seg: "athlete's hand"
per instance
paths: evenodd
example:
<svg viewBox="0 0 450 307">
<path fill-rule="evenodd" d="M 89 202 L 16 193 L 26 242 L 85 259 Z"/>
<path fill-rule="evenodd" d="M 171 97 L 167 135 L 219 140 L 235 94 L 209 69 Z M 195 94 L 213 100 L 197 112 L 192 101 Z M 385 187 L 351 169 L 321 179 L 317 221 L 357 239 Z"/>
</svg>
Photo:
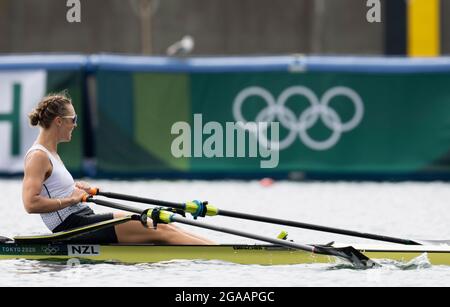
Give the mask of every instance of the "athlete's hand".
<svg viewBox="0 0 450 307">
<path fill-rule="evenodd" d="M 82 202 L 84 196 L 87 194 L 86 191 L 77 187 L 75 187 L 73 192 L 70 198 L 73 204 L 77 204 L 81 202 Z"/>
<path fill-rule="evenodd" d="M 90 184 L 84 181 L 79 181 L 75 183 L 75 187 L 79 189 L 83 190 L 87 193 L 89 193 L 89 191 L 91 188 Z"/>
</svg>

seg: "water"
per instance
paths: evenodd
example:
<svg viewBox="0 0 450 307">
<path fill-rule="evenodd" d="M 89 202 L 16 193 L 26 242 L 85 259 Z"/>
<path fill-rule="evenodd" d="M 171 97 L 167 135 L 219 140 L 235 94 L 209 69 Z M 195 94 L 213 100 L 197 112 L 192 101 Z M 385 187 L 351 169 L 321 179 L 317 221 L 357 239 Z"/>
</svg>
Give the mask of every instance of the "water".
<svg viewBox="0 0 450 307">
<path fill-rule="evenodd" d="M 114 191 L 173 201 L 183 201 L 197 199 L 207 200 L 220 208 L 296 220 L 304 222 L 414 239 L 450 239 L 450 211 L 447 204 L 450 199 L 450 189 L 447 183 L 308 183 L 278 182 L 269 187 L 263 187 L 258 182 L 228 181 L 207 182 L 203 181 L 91 181 L 93 185 L 101 187 L 104 191 Z M 318 264 L 279 266 L 239 265 L 215 261 L 176 261 L 152 264 L 127 265 L 113 264 L 86 264 L 73 266 L 35 261 L 17 260 L 0 261 L 0 286 L 191 286 L 195 287 L 214 286 L 269 286 L 450 286 L 450 266 L 430 266 L 425 254 L 410 263 L 383 263 L 383 268 L 361 271 L 355 270 L 344 264 Z M 3 199 L 0 211 L 2 217 L 0 235 L 10 236 L 48 232 L 38 216 L 28 215 L 21 205 L 21 182 L 17 180 L 0 180 Z M 290 239 L 304 243 L 325 243 L 332 241 L 351 243 L 369 243 L 367 240 L 267 224 L 232 219 L 224 217 L 209 217 L 207 222 L 274 237 L 282 230 L 288 230 Z M 252 240 L 182 225 L 183 227 L 220 243 L 256 243 Z M 106 212 L 110 210 L 93 205 L 95 212 Z"/>
</svg>

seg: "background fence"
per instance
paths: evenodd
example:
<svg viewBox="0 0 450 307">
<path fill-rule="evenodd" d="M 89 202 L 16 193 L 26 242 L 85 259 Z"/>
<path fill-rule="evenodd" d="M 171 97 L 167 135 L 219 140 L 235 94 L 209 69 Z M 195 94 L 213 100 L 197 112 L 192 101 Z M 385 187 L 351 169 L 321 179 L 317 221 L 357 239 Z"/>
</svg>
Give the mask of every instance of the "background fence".
<svg viewBox="0 0 450 307">
<path fill-rule="evenodd" d="M 67 23 L 67 1 L 55 0 L 0 0 L 0 52 L 68 52 L 91 53 L 105 52 L 162 55 L 171 44 L 188 34 L 195 38 L 194 55 L 240 55 L 301 53 L 308 54 L 368 54 L 372 55 L 395 54 L 417 54 L 407 47 L 416 36 L 419 43 L 431 49 L 429 40 L 434 36 L 438 43 L 437 54 L 450 54 L 450 18 L 450 2 L 446 0 L 380 0 L 381 12 L 380 22 L 369 23 L 366 18 L 369 8 L 367 0 L 226 0 L 97 0 L 81 1 L 81 23 Z"/>
</svg>

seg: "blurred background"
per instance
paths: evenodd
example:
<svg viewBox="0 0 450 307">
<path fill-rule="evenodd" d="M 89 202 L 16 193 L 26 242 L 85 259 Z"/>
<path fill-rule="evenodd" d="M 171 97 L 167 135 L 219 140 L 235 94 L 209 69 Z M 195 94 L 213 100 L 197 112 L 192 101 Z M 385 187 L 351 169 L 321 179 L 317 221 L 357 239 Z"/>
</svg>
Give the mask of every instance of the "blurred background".
<svg viewBox="0 0 450 307">
<path fill-rule="evenodd" d="M 450 21 L 446 18 L 450 13 L 450 2 L 446 0 L 381 0 L 377 1 L 369 0 L 284 0 L 276 2 L 268 0 L 108 0 L 81 1 L 81 22 L 69 23 L 65 18 L 70 7 L 65 0 L 0 0 L 0 49 L 1 53 L 52 52 L 70 52 L 91 53 L 106 52 L 140 54 L 165 55 L 167 47 L 189 34 L 196 40 L 192 55 L 255 55 L 303 53 L 308 54 L 352 54 L 365 55 L 408 54 L 407 45 L 408 38 L 428 36 L 432 45 L 439 44 L 435 55 L 450 53 Z M 380 22 L 367 22 L 367 14 L 376 2 L 380 4 Z"/>
<path fill-rule="evenodd" d="M 87 1 L 39 0 L 0 0 L 0 175 L 5 176 L 21 176 L 23 156 L 39 132 L 29 127 L 26 116 L 46 93 L 68 90 L 81 120 L 72 142 L 61 146 L 61 152 L 68 167 L 77 177 L 118 178 L 287 178 L 295 180 L 310 179 L 449 179 L 450 174 L 450 58 L 446 57 L 450 50 L 450 0 L 226 0 L 91 0 Z M 280 122 L 280 152 L 277 168 L 261 169 L 261 157 L 220 156 L 220 144 L 214 144 L 215 156 L 175 157 L 171 149 L 175 138 L 172 128 L 176 122 L 188 122 L 192 128 L 191 141 L 195 141 L 194 114 L 201 114 L 203 123 L 256 122 L 263 120 Z M 269 107 L 270 100 L 281 106 L 278 110 Z M 212 134 L 199 135 L 204 143 Z"/>
</svg>

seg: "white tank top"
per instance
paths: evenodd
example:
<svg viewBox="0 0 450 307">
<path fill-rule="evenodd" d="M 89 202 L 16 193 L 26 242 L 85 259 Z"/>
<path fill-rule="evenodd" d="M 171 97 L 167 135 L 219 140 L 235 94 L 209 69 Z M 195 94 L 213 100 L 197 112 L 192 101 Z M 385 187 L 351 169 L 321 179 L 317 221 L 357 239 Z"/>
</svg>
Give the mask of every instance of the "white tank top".
<svg viewBox="0 0 450 307">
<path fill-rule="evenodd" d="M 66 198 L 72 195 L 75 185 L 74 179 L 68 171 L 62 161 L 52 154 L 43 146 L 39 144 L 34 144 L 28 151 L 25 157 L 31 152 L 36 150 L 40 150 L 46 153 L 52 165 L 53 170 L 49 178 L 44 181 L 40 195 L 44 197 L 57 199 Z M 53 231 L 58 226 L 68 217 L 72 214 L 81 211 L 87 206 L 79 203 L 54 212 L 41 214 L 41 218 L 49 230 Z"/>
</svg>

